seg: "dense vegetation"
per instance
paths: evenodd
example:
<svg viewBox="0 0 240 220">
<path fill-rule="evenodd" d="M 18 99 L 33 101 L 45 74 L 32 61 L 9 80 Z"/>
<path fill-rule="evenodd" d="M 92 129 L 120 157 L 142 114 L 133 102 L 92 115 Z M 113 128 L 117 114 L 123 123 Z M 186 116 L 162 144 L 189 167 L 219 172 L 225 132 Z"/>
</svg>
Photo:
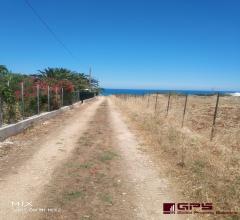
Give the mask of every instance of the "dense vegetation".
<svg viewBox="0 0 240 220">
<path fill-rule="evenodd" d="M 8 70 L 6 66 L 0 64 L 0 123 L 12 123 L 22 118 L 36 114 L 38 112 L 37 101 L 37 93 L 39 90 L 39 101 L 40 111 L 44 111 L 57 109 L 62 105 L 68 105 L 80 99 L 85 97 L 89 97 L 94 94 L 98 94 L 99 90 L 98 81 L 92 78 L 90 80 L 88 75 L 67 69 L 63 68 L 47 68 L 43 70 L 39 70 L 38 73 L 30 75 L 15 73 Z M 48 101 L 48 93 L 50 98 Z"/>
</svg>

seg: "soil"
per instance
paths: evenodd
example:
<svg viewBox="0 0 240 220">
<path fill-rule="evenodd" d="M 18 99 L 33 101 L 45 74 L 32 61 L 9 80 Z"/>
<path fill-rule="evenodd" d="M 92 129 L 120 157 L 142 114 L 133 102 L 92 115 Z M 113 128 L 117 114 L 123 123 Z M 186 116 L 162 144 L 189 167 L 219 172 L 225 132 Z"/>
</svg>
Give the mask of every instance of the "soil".
<svg viewBox="0 0 240 220">
<path fill-rule="evenodd" d="M 82 219 L 113 220 L 122 219 L 126 220 L 135 219 L 181 219 L 179 215 L 162 215 L 162 208 L 163 202 L 174 202 L 179 201 L 178 196 L 158 165 L 157 167 L 147 153 L 140 150 L 140 144 L 135 136 L 125 123 L 121 114 L 108 97 L 98 97 L 95 101 L 79 106 L 48 121 L 33 127 L 20 134 L 1 143 L 0 160 L 0 219 L 6 220 L 23 219 L 68 219 L 75 220 Z"/>
</svg>

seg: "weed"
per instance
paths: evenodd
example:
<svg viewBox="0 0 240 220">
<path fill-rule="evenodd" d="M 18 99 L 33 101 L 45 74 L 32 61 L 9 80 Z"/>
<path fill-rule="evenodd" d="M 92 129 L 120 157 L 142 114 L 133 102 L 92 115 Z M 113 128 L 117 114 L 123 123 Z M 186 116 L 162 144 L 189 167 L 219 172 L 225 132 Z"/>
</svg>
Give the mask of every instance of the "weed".
<svg viewBox="0 0 240 220">
<path fill-rule="evenodd" d="M 194 161 L 192 167 L 191 165 L 191 169 L 193 173 L 193 174 L 197 175 L 195 174 L 202 176 L 204 173 L 204 169 L 206 165 L 207 164 L 203 161 L 198 159 L 199 160 Z"/>
<path fill-rule="evenodd" d="M 84 163 L 79 166 L 81 168 L 88 169 L 92 167 L 92 164 L 90 163 Z"/>
<path fill-rule="evenodd" d="M 102 162 L 106 162 L 112 160 L 115 156 L 116 158 L 117 154 L 111 151 L 105 151 L 101 154 L 103 155 L 100 155 L 99 160 Z"/>
<path fill-rule="evenodd" d="M 112 196 L 106 193 L 100 195 L 100 199 L 104 202 L 108 204 L 111 204 L 112 206 L 113 202 Z"/>
<path fill-rule="evenodd" d="M 84 197 L 84 195 L 85 195 L 83 191 L 71 191 L 73 192 L 69 192 L 64 194 L 64 198 L 67 200 L 71 200 L 76 199 L 80 197 Z"/>
</svg>

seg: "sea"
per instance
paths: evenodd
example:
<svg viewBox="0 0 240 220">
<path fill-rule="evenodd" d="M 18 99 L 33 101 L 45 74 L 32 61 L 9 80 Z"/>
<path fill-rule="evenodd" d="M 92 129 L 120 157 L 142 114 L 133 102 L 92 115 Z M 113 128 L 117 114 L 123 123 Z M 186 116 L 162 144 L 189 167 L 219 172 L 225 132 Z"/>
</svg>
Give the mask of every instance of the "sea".
<svg viewBox="0 0 240 220">
<path fill-rule="evenodd" d="M 171 92 L 170 93 L 184 94 L 193 95 L 203 95 L 201 96 L 213 95 L 219 93 L 222 95 L 240 96 L 240 92 L 238 91 L 217 91 L 199 90 L 160 90 L 162 89 L 157 90 L 139 89 L 119 89 L 103 88 L 101 95 L 105 96 L 121 94 L 140 95 L 155 93 L 159 93 L 164 94 Z"/>
</svg>

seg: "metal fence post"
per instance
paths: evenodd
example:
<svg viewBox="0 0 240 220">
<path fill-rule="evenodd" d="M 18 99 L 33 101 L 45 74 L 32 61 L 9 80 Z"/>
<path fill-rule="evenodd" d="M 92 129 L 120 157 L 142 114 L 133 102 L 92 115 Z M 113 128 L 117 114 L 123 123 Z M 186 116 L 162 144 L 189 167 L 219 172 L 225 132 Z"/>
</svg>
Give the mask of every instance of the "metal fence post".
<svg viewBox="0 0 240 220">
<path fill-rule="evenodd" d="M 48 111 L 50 111 L 50 89 L 49 85 L 47 89 L 48 97 Z"/>
<path fill-rule="evenodd" d="M 37 114 L 41 113 L 40 112 L 40 108 L 39 97 L 39 86 L 37 83 Z"/>
<path fill-rule="evenodd" d="M 183 112 L 182 123 L 181 127 L 183 127 L 184 123 L 185 116 L 187 104 L 188 98 L 188 94 L 186 94 L 185 98 L 184 111 Z"/>
<path fill-rule="evenodd" d="M 219 100 L 220 95 L 218 92 L 217 97 L 216 104 L 214 114 L 212 127 L 210 140 L 212 141 L 214 135 L 216 120 L 217 115 Z"/>
<path fill-rule="evenodd" d="M 25 116 L 25 112 L 24 99 L 24 84 L 25 83 L 21 82 L 21 95 L 22 109 L 22 116 L 23 120 Z"/>
</svg>

